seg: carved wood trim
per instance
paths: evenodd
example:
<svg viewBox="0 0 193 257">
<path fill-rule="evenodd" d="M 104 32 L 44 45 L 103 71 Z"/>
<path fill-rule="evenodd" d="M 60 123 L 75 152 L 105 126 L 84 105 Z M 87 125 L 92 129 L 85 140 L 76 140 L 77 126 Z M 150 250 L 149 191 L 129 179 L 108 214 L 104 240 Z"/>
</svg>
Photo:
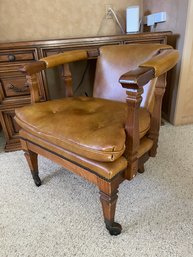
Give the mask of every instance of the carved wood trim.
<svg viewBox="0 0 193 257">
<path fill-rule="evenodd" d="M 128 107 L 128 118 L 127 118 L 125 130 L 126 130 L 126 149 L 124 155 L 127 159 L 128 161 L 128 165 L 127 169 L 125 173 L 125 178 L 129 180 L 133 178 L 136 174 L 138 169 L 138 163 L 137 152 L 139 145 L 140 141 L 139 140 L 139 110 L 140 104 L 142 100 L 143 88 L 137 88 L 139 89 L 134 89 L 131 91 L 127 91 L 127 96 L 126 100 Z"/>
<path fill-rule="evenodd" d="M 16 93 L 22 93 L 28 91 L 29 86 L 26 82 L 23 86 L 23 87 L 20 88 L 11 83 L 9 83 L 8 90 L 11 90 L 15 92 Z"/>
</svg>

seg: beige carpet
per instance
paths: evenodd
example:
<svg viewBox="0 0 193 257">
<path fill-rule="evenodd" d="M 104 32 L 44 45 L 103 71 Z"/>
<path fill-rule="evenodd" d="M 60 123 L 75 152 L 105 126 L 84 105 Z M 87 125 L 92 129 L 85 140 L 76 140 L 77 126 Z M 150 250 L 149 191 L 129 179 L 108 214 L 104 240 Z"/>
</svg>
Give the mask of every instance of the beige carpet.
<svg viewBox="0 0 193 257">
<path fill-rule="evenodd" d="M 43 185 L 37 189 L 34 185 L 22 152 L 6 153 L 0 153 L 0 257 L 62 257 L 66 256 L 89 257 L 170 257 L 193 257 L 193 125 L 174 128 L 170 124 L 161 128 L 161 133 L 158 156 L 147 163 L 145 173 L 139 175 L 130 182 L 125 182 L 120 186 L 120 190 L 116 215 L 117 219 L 123 226 L 122 234 L 117 237 L 110 236 L 104 226 L 97 188 L 46 159 L 40 158 L 40 175 L 43 180 Z"/>
</svg>

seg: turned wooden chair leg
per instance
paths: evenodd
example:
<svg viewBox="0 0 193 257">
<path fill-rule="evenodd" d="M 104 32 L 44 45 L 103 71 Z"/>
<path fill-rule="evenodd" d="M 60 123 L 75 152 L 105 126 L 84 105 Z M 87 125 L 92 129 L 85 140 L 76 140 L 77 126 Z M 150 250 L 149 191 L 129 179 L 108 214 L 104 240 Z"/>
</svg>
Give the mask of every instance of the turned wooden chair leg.
<svg viewBox="0 0 193 257">
<path fill-rule="evenodd" d="M 105 188 L 101 188 L 100 186 L 100 199 L 102 206 L 104 218 L 104 221 L 107 229 L 111 235 L 119 235 L 121 232 L 122 228 L 120 224 L 115 222 L 114 219 L 116 207 L 116 204 L 118 196 L 117 193 L 118 193 L 117 186 L 113 191 L 112 186 L 112 184 L 106 182 L 106 186 Z"/>
<path fill-rule="evenodd" d="M 34 152 L 30 151 L 25 151 L 24 155 L 25 155 L 27 161 L 30 168 L 33 179 L 35 183 L 35 185 L 39 187 L 41 185 L 41 181 L 39 177 L 38 164 L 38 158 L 37 160 L 38 155 Z"/>
</svg>

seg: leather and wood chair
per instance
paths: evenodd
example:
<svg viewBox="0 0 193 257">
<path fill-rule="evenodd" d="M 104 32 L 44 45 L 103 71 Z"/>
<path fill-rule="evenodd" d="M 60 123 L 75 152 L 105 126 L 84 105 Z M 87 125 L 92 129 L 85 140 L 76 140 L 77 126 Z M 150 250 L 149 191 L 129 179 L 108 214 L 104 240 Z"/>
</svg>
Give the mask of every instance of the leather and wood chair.
<svg viewBox="0 0 193 257">
<path fill-rule="evenodd" d="M 71 51 L 47 57 L 29 65 L 24 66 L 22 70 L 26 75 L 31 92 L 31 105 L 16 109 L 16 120 L 21 128 L 20 133 L 21 143 L 34 180 L 37 187 L 42 184 L 39 176 L 37 156 L 42 155 L 60 164 L 64 167 L 97 185 L 99 189 L 105 224 L 111 235 L 117 235 L 121 233 L 121 225 L 115 222 L 114 218 L 119 184 L 126 179 L 130 180 L 134 178 L 138 172 L 144 172 L 144 164 L 149 158 L 156 156 L 161 115 L 161 105 L 166 83 L 166 72 L 176 64 L 178 59 L 178 52 L 168 45 L 154 44 L 132 44 L 128 45 L 115 45 L 101 47 L 98 55 L 95 77 L 93 97 L 82 96 L 78 97 L 73 97 L 70 78 L 66 84 L 66 98 L 41 102 L 36 81 L 36 73 L 49 68 L 76 61 L 88 59 L 93 53 L 82 50 Z"/>
</svg>

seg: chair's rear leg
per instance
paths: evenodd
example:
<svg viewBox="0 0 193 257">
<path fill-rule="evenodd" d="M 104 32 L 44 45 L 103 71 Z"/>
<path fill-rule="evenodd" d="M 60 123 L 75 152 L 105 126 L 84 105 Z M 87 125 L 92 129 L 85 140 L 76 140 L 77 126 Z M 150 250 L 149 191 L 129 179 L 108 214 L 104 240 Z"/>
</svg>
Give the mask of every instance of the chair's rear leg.
<svg viewBox="0 0 193 257">
<path fill-rule="evenodd" d="M 120 224 L 115 222 L 114 220 L 115 214 L 116 206 L 118 195 L 117 196 L 118 190 L 118 185 L 114 187 L 113 185 L 114 184 L 109 182 L 109 183 L 104 181 L 99 187 L 100 189 L 100 199 L 102 206 L 104 218 L 104 220 L 106 227 L 111 235 L 119 235 L 121 232 L 122 228 Z"/>
<path fill-rule="evenodd" d="M 145 164 L 141 165 L 138 169 L 138 173 L 144 173 L 145 170 L 144 165 Z"/>
<path fill-rule="evenodd" d="M 37 187 L 38 185 L 38 188 L 41 184 L 41 181 L 39 177 L 38 164 L 38 158 L 37 160 L 38 155 L 36 153 L 29 150 L 27 152 L 26 149 L 24 154 L 25 156 L 27 161 L 30 168 L 33 179 Z"/>
<path fill-rule="evenodd" d="M 149 154 L 151 157 L 155 157 L 157 153 L 158 143 L 158 137 L 160 135 L 156 135 L 158 136 L 154 136 L 156 137 L 152 140 L 154 140 L 154 143 L 151 149 L 150 148 Z"/>
</svg>

